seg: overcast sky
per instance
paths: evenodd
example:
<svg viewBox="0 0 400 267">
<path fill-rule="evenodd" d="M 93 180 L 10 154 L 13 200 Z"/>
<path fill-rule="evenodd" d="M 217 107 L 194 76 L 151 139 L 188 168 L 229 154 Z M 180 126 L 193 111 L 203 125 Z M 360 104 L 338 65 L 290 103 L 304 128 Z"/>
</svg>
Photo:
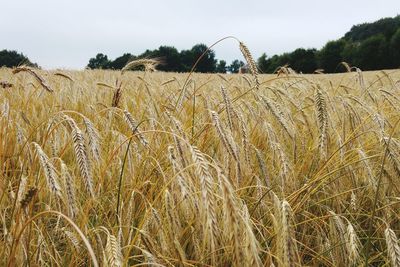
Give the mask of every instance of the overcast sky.
<svg viewBox="0 0 400 267">
<path fill-rule="evenodd" d="M 233 35 L 245 42 L 254 56 L 258 57 L 264 52 L 270 55 L 291 51 L 299 47 L 310 48 L 321 48 L 327 41 L 339 38 L 355 24 L 373 21 L 383 17 L 392 17 L 400 13 L 400 0 L 334 0 L 328 1 L 318 0 L 287 0 L 283 1 L 241 0 L 220 1 L 204 0 L 200 1 L 188 0 L 144 0 L 140 1 L 132 0 L 79 0 L 0 0 L 0 49 L 16 50 L 23 53 L 33 61 L 45 68 L 61 68 L 80 69 L 87 65 L 89 58 L 93 57 L 99 52 L 105 53 L 111 60 L 127 52 L 137 55 L 148 49 L 155 49 L 162 45 L 175 46 L 178 50 L 189 49 L 195 44 L 204 43 L 208 45 L 225 36 Z M 242 59 L 236 43 L 231 39 L 218 45 L 214 50 L 218 59 L 224 59 L 229 63 L 236 58 Z"/>
</svg>

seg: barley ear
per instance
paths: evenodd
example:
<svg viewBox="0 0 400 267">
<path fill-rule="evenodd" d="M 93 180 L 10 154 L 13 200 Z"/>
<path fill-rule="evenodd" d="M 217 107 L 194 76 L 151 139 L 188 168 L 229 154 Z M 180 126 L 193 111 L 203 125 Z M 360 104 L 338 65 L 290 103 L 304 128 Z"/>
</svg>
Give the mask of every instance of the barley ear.
<svg viewBox="0 0 400 267">
<path fill-rule="evenodd" d="M 328 117 L 326 103 L 325 99 L 320 89 L 318 88 L 316 89 L 315 98 L 315 108 L 316 110 L 319 127 L 319 147 L 321 155 L 325 156 L 326 154 L 327 137 Z"/>
<path fill-rule="evenodd" d="M 92 176 L 90 163 L 88 158 L 87 151 L 85 143 L 83 134 L 73 119 L 67 116 L 64 116 L 69 123 L 72 129 L 72 136 L 75 153 L 77 163 L 86 189 L 90 196 L 94 197 L 95 195 L 93 187 L 93 180 Z"/>
<path fill-rule="evenodd" d="M 121 249 L 116 237 L 107 231 L 107 240 L 105 250 L 108 266 L 118 267 L 123 266 L 122 263 L 122 256 Z"/>
<path fill-rule="evenodd" d="M 385 231 L 385 237 L 387 248 L 387 253 L 391 263 L 393 267 L 400 267 L 400 244 L 398 239 L 394 231 L 388 227 Z"/>
<path fill-rule="evenodd" d="M 50 191 L 58 197 L 62 196 L 61 195 L 61 189 L 58 182 L 58 178 L 55 167 L 53 165 L 50 161 L 48 157 L 44 152 L 40 146 L 40 145 L 34 142 L 33 143 L 34 145 L 38 154 L 41 166 L 44 172 L 47 182 L 48 188 L 49 186 Z"/>
<path fill-rule="evenodd" d="M 258 71 L 257 66 L 253 58 L 253 57 L 248 48 L 243 42 L 239 42 L 239 44 L 240 50 L 250 68 L 250 70 L 254 78 L 256 88 L 259 89 L 260 81 L 259 83 L 258 76 Z"/>
</svg>

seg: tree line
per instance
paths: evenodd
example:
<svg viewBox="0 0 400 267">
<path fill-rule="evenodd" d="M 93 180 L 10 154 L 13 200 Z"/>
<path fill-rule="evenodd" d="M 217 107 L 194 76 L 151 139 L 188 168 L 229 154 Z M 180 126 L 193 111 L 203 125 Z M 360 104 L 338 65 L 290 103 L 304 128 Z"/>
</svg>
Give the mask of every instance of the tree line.
<svg viewBox="0 0 400 267">
<path fill-rule="evenodd" d="M 268 56 L 264 52 L 257 60 L 258 69 L 263 73 L 274 73 L 280 66 L 288 66 L 296 71 L 304 73 L 312 73 L 319 70 L 330 73 L 347 71 L 341 62 L 346 62 L 363 70 L 372 70 L 400 68 L 400 15 L 392 18 L 384 18 L 374 22 L 356 25 L 340 39 L 327 42 L 320 50 L 299 48 L 291 52 L 278 55 Z M 105 54 L 99 53 L 94 57 L 89 59 L 88 68 L 93 69 L 108 69 L 121 70 L 129 61 L 144 58 L 158 58 L 161 63 L 157 68 L 161 71 L 172 72 L 189 72 L 199 57 L 204 53 L 204 56 L 193 71 L 207 73 L 215 73 L 238 72 L 239 68 L 245 65 L 243 61 L 238 59 L 233 60 L 229 66 L 225 60 L 217 60 L 214 50 L 209 50 L 205 44 L 196 44 L 191 49 L 178 51 L 174 46 L 162 46 L 153 50 L 147 50 L 139 55 L 127 53 L 112 60 Z M 0 54 L 0 66 L 12 67 L 23 64 L 38 66 L 34 63 L 31 63 L 27 57 L 14 51 L 2 50 Z"/>
<path fill-rule="evenodd" d="M 153 50 L 147 50 L 143 53 L 137 56 L 127 53 L 113 60 L 110 60 L 107 55 L 100 53 L 93 58 L 90 59 L 87 67 L 91 69 L 112 69 L 117 70 L 121 69 L 130 61 L 143 58 L 158 58 L 161 64 L 156 68 L 161 71 L 172 72 L 187 72 L 191 70 L 194 63 L 203 53 L 205 53 L 203 57 L 196 67 L 195 71 L 207 73 L 220 72 L 226 72 L 227 68 L 225 60 L 217 60 L 215 57 L 215 52 L 212 50 L 208 50 L 208 47 L 204 44 L 196 44 L 189 50 L 183 50 L 179 52 L 174 46 L 161 46 L 157 49 Z"/>
<path fill-rule="evenodd" d="M 21 65 L 25 65 L 35 67 L 39 67 L 36 63 L 32 63 L 29 59 L 29 58 L 24 55 L 23 54 L 13 50 L 1 50 L 0 53 L 0 67 L 8 67 L 10 68 L 15 67 Z"/>
<path fill-rule="evenodd" d="M 391 69 L 400 67 L 400 15 L 393 18 L 384 18 L 372 23 L 365 23 L 354 26 L 340 39 L 327 42 L 323 48 L 319 50 L 313 49 L 306 49 L 300 48 L 290 53 L 286 53 L 269 57 L 265 54 L 258 58 L 258 66 L 261 71 L 265 73 L 271 73 L 281 66 L 288 65 L 294 70 L 305 73 L 312 73 L 317 69 L 321 69 L 328 73 L 342 72 L 347 70 L 340 62 L 346 62 L 363 70 L 368 70 Z"/>
<path fill-rule="evenodd" d="M 320 50 L 299 48 L 290 53 L 286 53 L 269 57 L 264 53 L 257 59 L 257 65 L 261 73 L 274 73 L 280 66 L 287 66 L 299 72 L 306 73 L 312 73 L 318 70 L 328 73 L 343 72 L 347 70 L 341 62 L 346 62 L 363 70 L 368 70 L 391 69 L 400 67 L 400 15 L 393 18 L 384 18 L 372 23 L 365 23 L 354 26 L 340 39 L 327 42 Z M 147 50 L 139 56 L 134 56 L 130 54 L 126 54 L 112 61 L 108 59 L 106 55 L 100 54 L 89 60 L 88 68 L 120 69 L 130 60 L 148 57 L 160 57 L 165 63 L 158 68 L 163 71 L 185 72 L 190 71 L 194 63 L 201 54 L 207 50 L 207 46 L 203 44 L 199 44 L 194 46 L 191 50 L 183 50 L 179 52 L 176 48 L 169 46 L 161 46 L 157 49 L 153 50 Z M 237 73 L 240 67 L 245 65 L 243 61 L 236 59 L 229 65 L 223 60 L 216 60 L 214 51 L 210 50 L 199 64 L 195 71 L 200 72 L 214 72 L 221 73 L 230 72 Z"/>
</svg>

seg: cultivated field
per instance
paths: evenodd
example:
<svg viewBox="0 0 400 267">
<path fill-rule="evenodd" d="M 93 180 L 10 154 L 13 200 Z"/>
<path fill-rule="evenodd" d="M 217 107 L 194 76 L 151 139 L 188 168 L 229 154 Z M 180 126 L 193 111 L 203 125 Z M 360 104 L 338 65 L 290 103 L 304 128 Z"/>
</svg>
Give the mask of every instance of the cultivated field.
<svg viewBox="0 0 400 267">
<path fill-rule="evenodd" d="M 348 266 L 371 265 L 400 266 L 400 71 L 360 72 L 332 75 L 258 75 L 259 87 L 251 74 L 240 75 L 192 74 L 102 71 L 58 72 L 0 69 L 0 178 L 0 266 L 79 266 L 147 266 Z"/>
</svg>

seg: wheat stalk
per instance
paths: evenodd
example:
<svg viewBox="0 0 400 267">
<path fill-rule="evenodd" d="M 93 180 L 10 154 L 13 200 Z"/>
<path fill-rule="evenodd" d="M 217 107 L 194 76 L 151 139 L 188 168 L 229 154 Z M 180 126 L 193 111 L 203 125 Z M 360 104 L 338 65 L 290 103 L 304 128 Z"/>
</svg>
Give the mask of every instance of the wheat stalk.
<svg viewBox="0 0 400 267">
<path fill-rule="evenodd" d="M 123 111 L 125 120 L 127 123 L 133 134 L 136 134 L 140 141 L 144 146 L 148 146 L 149 143 L 148 142 L 141 132 L 139 131 L 137 122 L 133 119 L 132 115 L 126 110 Z"/>
<path fill-rule="evenodd" d="M 211 251 L 215 251 L 216 242 L 217 236 L 217 220 L 215 208 L 215 202 L 213 191 L 213 179 L 210 173 L 207 160 L 204 157 L 202 152 L 195 146 L 190 146 L 191 155 L 193 160 L 196 164 L 195 172 L 198 177 L 200 181 L 201 191 L 201 196 L 203 207 L 205 212 L 202 215 L 205 220 L 204 226 L 206 235 L 209 239 L 209 244 Z M 204 241 L 207 242 L 207 240 Z"/>
<path fill-rule="evenodd" d="M 400 244 L 398 239 L 394 231 L 388 227 L 388 228 L 385 229 L 385 237 L 387 248 L 388 255 L 391 263 L 393 267 L 400 267 Z"/>
<path fill-rule="evenodd" d="M 241 137 L 242 135 L 242 143 L 245 160 L 246 164 L 249 165 L 250 165 L 250 161 L 249 142 L 249 138 L 247 129 L 246 124 L 243 117 L 241 113 L 234 111 L 234 113 L 238 119 L 240 127 Z"/>
<path fill-rule="evenodd" d="M 99 147 L 100 140 L 100 136 L 97 130 L 94 126 L 93 124 L 88 118 L 84 117 L 84 123 L 86 127 L 86 132 L 88 136 L 88 144 L 92 155 L 95 160 L 99 162 L 101 156 L 100 155 L 100 145 Z"/>
<path fill-rule="evenodd" d="M 218 114 L 214 111 L 210 111 L 214 125 L 221 140 L 225 147 L 229 153 L 235 160 L 235 161 L 239 162 L 239 158 L 236 147 L 234 143 L 234 141 L 232 137 L 222 126 L 220 122 Z"/>
<path fill-rule="evenodd" d="M 54 73 L 55 76 L 59 76 L 67 79 L 71 81 L 72 82 L 74 82 L 73 78 L 70 76 L 64 73 L 60 72 L 58 72 Z"/>
<path fill-rule="evenodd" d="M 175 174 L 176 174 L 176 180 L 181 192 L 183 198 L 186 198 L 188 194 L 188 186 L 185 180 L 181 175 L 179 172 L 181 168 L 180 167 L 177 160 L 174 152 L 174 148 L 171 146 L 169 146 L 168 149 L 169 154 L 169 158 Z"/>
<path fill-rule="evenodd" d="M 166 112 L 173 126 L 172 129 L 174 129 L 173 131 L 177 132 L 180 136 L 181 137 L 186 140 L 188 138 L 187 137 L 183 129 L 181 122 L 174 117 L 168 112 Z M 181 139 L 174 135 L 173 136 L 174 142 L 178 151 L 178 155 L 179 155 L 181 163 L 183 168 L 187 166 L 186 161 L 183 149 L 184 147 L 184 143 L 182 143 Z"/>
<path fill-rule="evenodd" d="M 121 81 L 118 85 L 118 79 L 116 82 L 116 87 L 113 93 L 113 97 L 111 106 L 114 107 L 119 107 L 119 103 L 121 99 L 122 95 L 122 91 L 121 86 L 122 86 L 122 82 Z"/>
<path fill-rule="evenodd" d="M 40 76 L 32 69 L 26 66 L 20 66 L 13 70 L 12 74 L 16 74 L 20 72 L 27 72 L 33 76 L 41 85 L 41 86 L 49 92 L 53 92 L 54 91 L 41 76 Z"/>
<path fill-rule="evenodd" d="M 253 231 L 252 227 L 252 223 L 248 209 L 245 203 L 244 202 L 242 206 L 243 214 L 243 223 L 245 227 L 245 231 L 246 235 L 245 238 L 247 245 L 246 243 L 245 256 L 246 260 L 244 261 L 250 266 L 263 266 L 262 262 L 259 255 L 260 247 L 259 243 Z"/>
<path fill-rule="evenodd" d="M 81 247 L 81 243 L 76 234 L 64 228 L 61 230 L 63 230 L 63 234 L 69 239 L 75 248 L 75 249 L 79 250 Z"/>
<path fill-rule="evenodd" d="M 243 254 L 240 248 L 241 244 L 240 239 L 239 229 L 240 219 L 239 212 L 237 208 L 237 204 L 235 201 L 233 194 L 233 190 L 232 186 L 220 169 L 218 172 L 218 177 L 220 181 L 219 183 L 221 190 L 223 198 L 225 219 L 227 229 L 230 243 L 233 243 L 234 252 L 233 255 L 234 262 L 236 266 L 240 266 L 242 262 L 242 256 Z"/>
<path fill-rule="evenodd" d="M 143 66 L 145 69 L 145 71 L 151 71 L 149 72 L 156 71 L 156 67 L 161 64 L 161 60 L 157 58 L 144 58 L 142 59 L 133 60 L 127 63 L 122 69 L 122 73 L 126 72 L 125 71 L 133 69 L 137 67 Z"/>
<path fill-rule="evenodd" d="M 8 118 L 9 116 L 10 107 L 9 106 L 9 102 L 7 98 L 6 98 L 3 103 L 1 107 L 1 116 L 5 118 Z"/>
<path fill-rule="evenodd" d="M 292 266 L 299 265 L 299 261 L 298 257 L 297 246 L 294 237 L 294 232 L 292 229 L 291 220 L 292 222 L 292 215 L 291 208 L 288 202 L 284 200 L 281 205 L 281 226 L 282 224 L 281 235 L 282 240 L 281 242 L 282 258 L 283 266 Z"/>
<path fill-rule="evenodd" d="M 315 108 L 316 110 L 319 127 L 319 148 L 322 156 L 326 154 L 326 144 L 328 121 L 328 116 L 325 98 L 324 97 L 320 89 L 318 88 L 316 89 L 315 98 Z"/>
<path fill-rule="evenodd" d="M 250 68 L 250 70 L 254 78 L 255 82 L 255 86 L 258 90 L 260 83 L 258 77 L 258 69 L 256 64 L 248 48 L 243 42 L 239 42 L 239 47 L 241 52 Z"/>
<path fill-rule="evenodd" d="M 346 247 L 343 246 L 343 244 L 346 244 L 346 228 L 341 217 L 332 211 L 329 211 L 330 216 L 330 233 L 332 244 L 335 248 L 333 251 L 335 263 L 335 265 L 345 265 L 347 259 L 345 258 L 346 252 Z"/>
<path fill-rule="evenodd" d="M 356 233 L 351 223 L 349 221 L 348 224 L 346 232 L 346 245 L 348 256 L 349 265 L 354 266 L 358 261 L 360 257 L 359 251 L 360 249 L 360 242 Z"/>
<path fill-rule="evenodd" d="M 68 170 L 68 168 L 62 161 L 61 166 L 61 176 L 64 178 L 67 198 L 68 208 L 70 218 L 74 218 L 77 212 L 75 196 L 74 183 L 73 179 L 70 174 Z"/>
<path fill-rule="evenodd" d="M 107 239 L 106 243 L 105 252 L 108 266 L 116 267 L 120 267 L 123 266 L 122 261 L 123 258 L 120 246 L 117 240 L 117 238 L 108 231 L 106 231 L 107 235 Z"/>
<path fill-rule="evenodd" d="M 221 91 L 225 105 L 225 107 L 229 124 L 228 123 L 231 132 L 233 131 L 233 127 L 232 116 L 233 111 L 232 104 L 229 97 L 227 92 L 224 86 L 221 86 Z"/>
<path fill-rule="evenodd" d="M 279 107 L 275 102 L 270 99 L 266 98 L 268 97 L 261 96 L 261 98 L 263 101 L 265 108 L 271 112 L 271 113 L 284 129 L 292 140 L 293 138 L 293 134 L 291 129 L 294 127 L 289 127 L 289 126 L 285 117 L 283 113 Z"/>
<path fill-rule="evenodd" d="M 28 183 L 27 177 L 26 175 L 22 175 L 21 177 L 19 186 L 17 194 L 17 202 L 21 202 L 24 197 L 25 193 L 26 185 L 27 187 L 27 181 Z"/>
<path fill-rule="evenodd" d="M 30 187 L 26 192 L 24 196 L 21 200 L 20 202 L 21 208 L 23 208 L 27 207 L 30 202 L 31 202 L 33 198 L 36 194 L 38 190 L 38 188 L 36 187 Z"/>
<path fill-rule="evenodd" d="M 93 186 L 93 181 L 90 164 L 89 159 L 88 161 L 87 151 L 83 134 L 73 119 L 65 115 L 64 117 L 70 125 L 72 129 L 72 137 L 74 148 L 76 160 L 78 166 L 80 171 L 80 173 L 83 179 L 86 190 L 92 198 L 95 196 Z"/>
<path fill-rule="evenodd" d="M 261 153 L 254 145 L 253 147 L 256 153 L 257 160 L 261 173 L 262 177 L 264 178 L 265 184 L 268 187 L 270 187 L 270 176 L 269 176 L 265 162 Z"/>
<path fill-rule="evenodd" d="M 39 144 L 38 144 L 34 142 L 33 143 L 35 147 L 43 170 L 46 178 L 47 182 L 49 188 L 52 193 L 59 197 L 61 196 L 61 189 L 58 182 L 58 178 L 55 167 L 53 165 L 50 161 L 49 159 L 42 149 Z"/>
</svg>

